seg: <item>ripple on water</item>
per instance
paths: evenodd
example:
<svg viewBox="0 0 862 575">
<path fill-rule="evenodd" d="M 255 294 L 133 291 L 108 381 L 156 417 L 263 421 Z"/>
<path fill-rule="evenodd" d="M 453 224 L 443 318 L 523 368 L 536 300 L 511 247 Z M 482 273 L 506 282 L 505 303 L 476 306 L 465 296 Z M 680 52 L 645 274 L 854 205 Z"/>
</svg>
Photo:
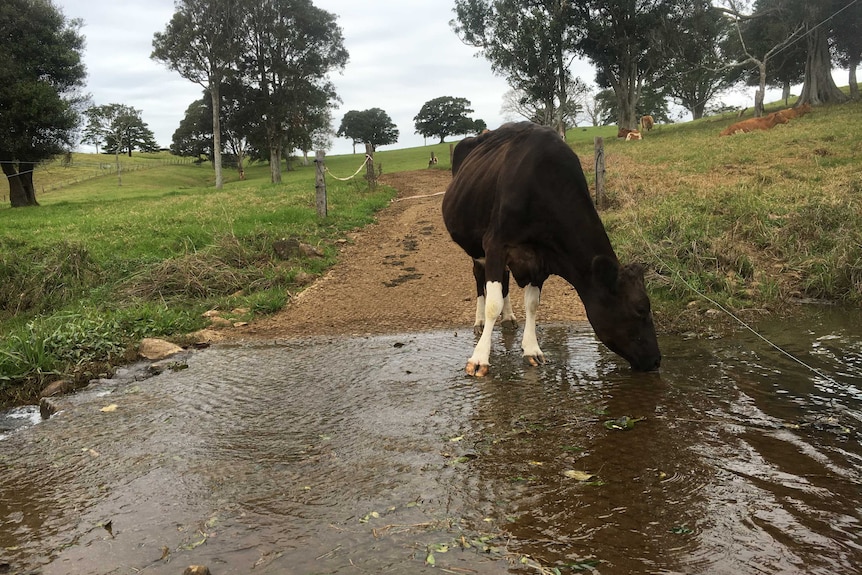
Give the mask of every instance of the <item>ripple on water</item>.
<svg viewBox="0 0 862 575">
<path fill-rule="evenodd" d="M 428 545 L 474 543 L 487 549 L 437 555 L 438 567 L 502 574 L 526 554 L 547 566 L 581 565 L 609 573 L 851 573 L 860 560 L 860 444 L 857 436 L 800 424 L 808 411 L 827 404 L 857 411 L 854 395 L 820 389 L 810 376 L 738 339 L 709 341 L 663 338 L 664 365 L 660 374 L 638 374 L 598 344 L 586 326 L 544 326 L 539 337 L 549 362 L 537 370 L 523 363 L 516 334 L 497 331 L 490 378 L 468 379 L 462 369 L 475 340 L 446 332 L 355 338 L 321 338 L 264 345 L 219 346 L 191 355 L 187 368 L 142 382 L 93 390 L 66 399 L 59 416 L 0 442 L 0 548 L 12 549 L 12 560 L 44 573 L 176 572 L 176 564 L 207 563 L 221 571 L 272 573 L 295 572 L 438 572 L 424 564 Z M 627 431 L 607 424 L 632 421 Z M 116 412 L 99 411 L 114 402 Z M 159 560 L 166 548 L 170 562 Z"/>
</svg>

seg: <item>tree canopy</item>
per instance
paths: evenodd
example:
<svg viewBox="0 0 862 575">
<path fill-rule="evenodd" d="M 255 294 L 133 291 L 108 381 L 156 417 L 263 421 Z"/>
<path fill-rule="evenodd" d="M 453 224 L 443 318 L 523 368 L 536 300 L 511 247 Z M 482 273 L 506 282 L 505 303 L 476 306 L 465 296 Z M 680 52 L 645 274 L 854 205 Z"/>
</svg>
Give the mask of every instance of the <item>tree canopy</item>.
<svg viewBox="0 0 862 575">
<path fill-rule="evenodd" d="M 71 149 L 80 120 L 80 110 L 85 99 L 77 92 L 84 84 L 86 73 L 82 60 L 84 41 L 78 20 L 68 20 L 52 3 L 39 0 L 4 0 L 0 5 L 0 120 L 0 165 L 9 182 L 12 207 L 37 205 L 32 176 L 36 164 Z"/>
<path fill-rule="evenodd" d="M 470 45 L 480 48 L 495 72 L 505 75 L 510 86 L 522 95 L 520 100 L 540 114 L 535 119 L 540 123 L 554 127 L 564 136 L 566 127 L 564 120 L 571 115 L 569 101 L 572 97 L 572 87 L 576 86 L 571 75 L 570 66 L 576 55 L 577 44 L 581 37 L 577 7 L 568 0 L 549 0 L 527 3 L 517 0 L 456 0 L 454 10 L 457 17 L 449 23 L 461 40 Z"/>
<path fill-rule="evenodd" d="M 131 156 L 133 150 L 138 149 L 143 152 L 154 152 L 159 150 L 153 133 L 142 119 L 142 111 L 122 104 L 110 104 L 101 106 L 95 106 L 84 111 L 88 122 L 83 133 L 82 141 L 98 146 L 104 145 L 104 151 L 112 154 L 126 153 Z"/>
<path fill-rule="evenodd" d="M 164 32 L 158 32 L 154 34 L 152 58 L 162 62 L 185 78 L 197 83 L 210 92 L 212 101 L 214 149 L 215 187 L 221 189 L 223 182 L 221 167 L 220 90 L 222 82 L 230 74 L 238 52 L 237 31 L 240 22 L 239 3 L 232 0 L 176 0 L 175 12 Z"/>
<path fill-rule="evenodd" d="M 486 126 L 485 121 L 472 119 L 467 115 L 473 113 L 470 101 L 462 97 L 454 97 L 444 96 L 427 101 L 421 108 L 419 112 L 414 118 L 416 133 L 428 137 L 440 137 L 440 143 L 444 143 L 447 136 L 454 135 L 476 133 L 481 132 Z"/>
<path fill-rule="evenodd" d="M 399 135 L 399 131 L 391 119 L 385 111 L 379 108 L 372 108 L 362 111 L 351 110 L 345 114 L 336 133 L 337 136 L 351 139 L 354 146 L 354 154 L 356 144 L 371 144 L 373 150 L 382 145 L 396 144 Z"/>
<path fill-rule="evenodd" d="M 348 59 L 341 30 L 334 15 L 313 5 L 310 0 L 178 0 L 176 12 L 166 31 L 155 35 L 153 58 L 164 62 L 184 76 L 203 85 L 212 96 L 214 165 L 220 171 L 221 138 L 223 133 L 220 122 L 225 109 L 222 105 L 221 86 L 226 80 L 237 81 L 235 102 L 242 101 L 254 110 L 254 117 L 247 116 L 254 128 L 251 132 L 232 134 L 249 139 L 258 150 L 268 150 L 273 184 L 281 181 L 281 161 L 285 150 L 309 150 L 321 133 L 330 129 L 331 109 L 338 99 L 334 86 L 328 78 L 329 72 L 343 68 Z"/>
</svg>

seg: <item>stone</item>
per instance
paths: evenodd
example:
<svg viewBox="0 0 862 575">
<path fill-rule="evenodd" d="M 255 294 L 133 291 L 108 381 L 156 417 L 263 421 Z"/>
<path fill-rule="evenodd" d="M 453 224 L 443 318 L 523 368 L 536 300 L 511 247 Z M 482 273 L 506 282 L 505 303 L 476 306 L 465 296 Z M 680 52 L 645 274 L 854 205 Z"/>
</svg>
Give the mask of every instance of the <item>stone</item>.
<svg viewBox="0 0 862 575">
<path fill-rule="evenodd" d="M 40 393 L 40 397 L 43 398 L 51 397 L 64 394 L 71 390 L 72 382 L 65 380 L 57 380 L 45 386 Z"/>
<path fill-rule="evenodd" d="M 155 338 L 146 338 L 141 341 L 139 348 L 139 355 L 153 361 L 161 360 L 184 351 L 182 347 L 167 341 Z"/>
</svg>

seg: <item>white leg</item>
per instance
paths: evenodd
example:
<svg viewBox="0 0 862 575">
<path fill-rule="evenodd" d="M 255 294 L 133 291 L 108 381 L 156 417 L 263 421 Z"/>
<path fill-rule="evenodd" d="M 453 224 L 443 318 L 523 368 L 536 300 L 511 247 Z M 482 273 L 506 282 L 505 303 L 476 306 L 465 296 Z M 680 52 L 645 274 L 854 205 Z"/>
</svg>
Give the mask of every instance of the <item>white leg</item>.
<svg viewBox="0 0 862 575">
<path fill-rule="evenodd" d="M 487 282 L 486 287 L 484 325 L 481 336 L 475 348 L 472 356 L 468 361 L 466 368 L 467 374 L 481 376 L 487 375 L 489 368 L 489 359 L 491 346 L 492 334 L 495 322 L 503 307 L 502 284 L 498 282 Z"/>
<path fill-rule="evenodd" d="M 481 335 L 485 321 L 485 296 L 478 296 L 477 299 L 476 312 L 474 324 L 474 335 Z"/>
<path fill-rule="evenodd" d="M 526 317 L 522 343 L 523 354 L 530 364 L 535 366 L 544 363 L 544 356 L 538 344 L 536 333 L 536 324 L 537 312 L 540 301 L 541 289 L 532 285 L 527 285 L 524 291 L 524 297 Z"/>
</svg>

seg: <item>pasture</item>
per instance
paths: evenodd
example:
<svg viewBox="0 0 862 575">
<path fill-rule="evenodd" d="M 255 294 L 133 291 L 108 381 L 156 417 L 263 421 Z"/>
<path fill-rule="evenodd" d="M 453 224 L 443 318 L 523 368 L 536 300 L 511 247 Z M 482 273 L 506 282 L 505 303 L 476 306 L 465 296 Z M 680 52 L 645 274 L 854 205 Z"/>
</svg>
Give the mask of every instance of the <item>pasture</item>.
<svg viewBox="0 0 862 575">
<path fill-rule="evenodd" d="M 171 164 L 161 157 L 132 157 L 146 168 L 124 171 L 122 187 L 113 173 L 96 176 L 92 164 L 113 163 L 114 157 L 73 154 L 71 164 L 43 166 L 35 175 L 39 208 L 0 208 L 0 386 L 5 394 L 27 396 L 45 380 L 60 374 L 84 380 L 122 360 L 140 337 L 159 336 L 177 339 L 206 325 L 202 312 L 214 308 L 237 311 L 231 319 L 243 321 L 275 312 L 336 260 L 338 242 L 374 219 L 374 213 L 387 205 L 394 192 L 381 186 L 370 192 L 361 176 L 346 183 L 328 177 L 329 217 L 319 221 L 314 206 L 314 167 L 296 163 L 280 185 L 270 184 L 268 165 L 250 165 L 242 182 L 235 171 L 226 168 L 224 190 L 212 189 L 213 173 L 209 165 Z M 856 304 L 862 301 L 862 181 L 857 174 L 862 155 L 862 102 L 824 108 L 765 131 L 721 137 L 717 134 L 737 120 L 734 114 L 672 125 L 657 125 L 639 141 L 617 141 L 615 126 L 570 129 L 567 140 L 581 158 L 590 185 L 594 180 L 593 139 L 603 136 L 607 168 L 606 203 L 599 211 L 620 260 L 644 262 L 659 329 L 663 331 L 710 330 L 720 320 L 706 312 L 715 307 L 696 292 L 747 317 L 788 310 L 791 303 L 811 300 Z M 432 150 L 441 161 L 432 169 L 449 170 L 449 143 L 409 149 L 377 151 L 375 161 L 385 173 L 426 169 Z M 289 237 L 316 248 L 320 257 L 295 256 L 285 260 L 274 257 L 273 242 Z M 327 157 L 327 166 L 334 176 L 347 177 L 361 165 L 363 154 Z M 785 107 L 774 103 L 768 113 Z"/>
</svg>

